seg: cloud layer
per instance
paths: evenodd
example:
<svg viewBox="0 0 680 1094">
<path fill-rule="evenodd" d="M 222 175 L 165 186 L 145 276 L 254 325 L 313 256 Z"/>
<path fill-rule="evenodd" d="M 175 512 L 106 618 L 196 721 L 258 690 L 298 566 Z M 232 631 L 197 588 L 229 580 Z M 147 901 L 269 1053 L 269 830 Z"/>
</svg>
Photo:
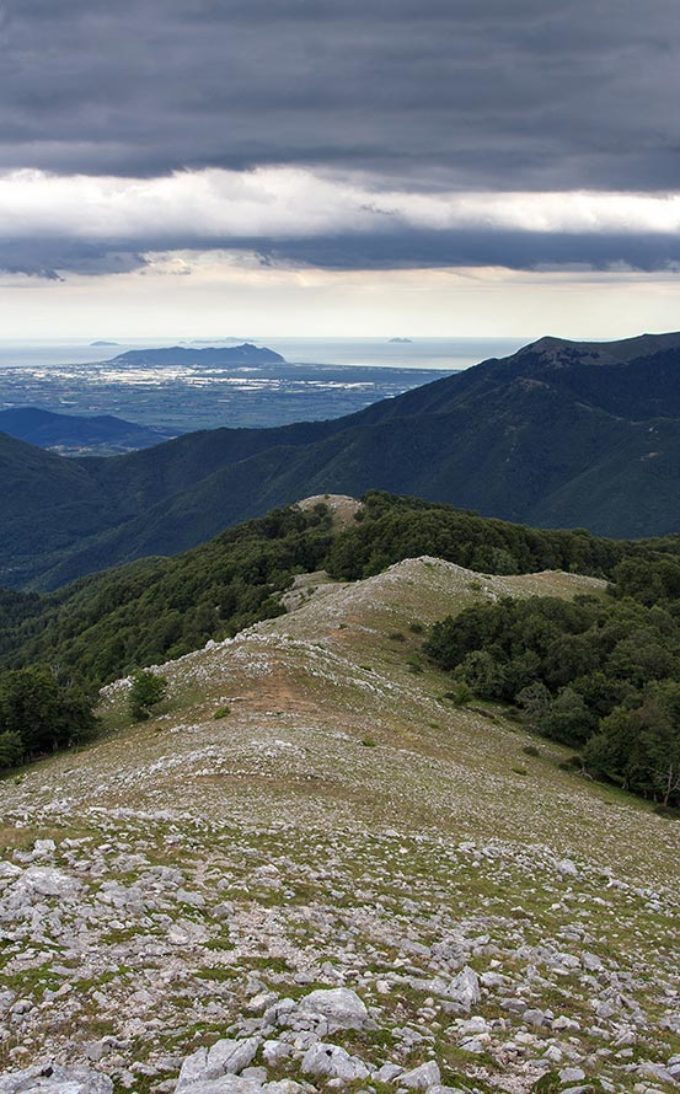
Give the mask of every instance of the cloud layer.
<svg viewBox="0 0 680 1094">
<path fill-rule="evenodd" d="M 6 268 L 54 276 L 59 269 L 88 273 L 124 272 L 144 264 L 146 252 L 210 249 L 256 251 L 264 261 L 308 263 L 326 268 L 491 265 L 519 268 L 581 264 L 606 267 L 617 263 L 643 269 L 666 268 L 680 261 L 680 195 L 625 194 L 580 191 L 568 193 L 388 190 L 379 178 L 319 174 L 307 169 L 271 167 L 242 172 L 213 169 L 181 172 L 159 178 L 133 179 L 115 177 L 57 176 L 34 170 L 13 172 L 0 179 L 0 260 Z"/>
<path fill-rule="evenodd" d="M 680 20 L 675 0 L 599 0 L 573 0 L 565 5 L 540 0 L 288 0 L 100 0 L 5 0 L 0 35 L 0 164 L 7 168 L 34 166 L 71 173 L 156 175 L 182 167 L 220 166 L 238 169 L 271 162 L 370 168 L 435 184 L 438 175 L 468 188 L 514 189 L 619 188 L 658 189 L 677 185 Z"/>
<path fill-rule="evenodd" d="M 146 252 L 211 247 L 257 250 L 265 259 L 340 267 L 495 264 L 516 268 L 577 263 L 662 268 L 679 261 L 680 76 L 678 0 L 589 0 L 555 4 L 535 0 L 253 0 L 0 0 L 0 265 L 28 272 L 126 270 L 143 263 Z"/>
</svg>

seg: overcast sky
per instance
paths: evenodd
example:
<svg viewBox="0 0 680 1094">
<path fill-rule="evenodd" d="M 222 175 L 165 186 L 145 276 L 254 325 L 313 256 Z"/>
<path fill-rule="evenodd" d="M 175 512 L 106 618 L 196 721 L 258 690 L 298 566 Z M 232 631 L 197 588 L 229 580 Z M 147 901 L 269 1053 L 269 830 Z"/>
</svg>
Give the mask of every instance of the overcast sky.
<svg viewBox="0 0 680 1094">
<path fill-rule="evenodd" d="M 311 0 L 0 0 L 0 301 L 3 337 L 227 335 L 245 329 L 265 334 L 541 335 L 609 337 L 678 327 L 680 241 L 680 4 L 674 0 Z"/>
</svg>

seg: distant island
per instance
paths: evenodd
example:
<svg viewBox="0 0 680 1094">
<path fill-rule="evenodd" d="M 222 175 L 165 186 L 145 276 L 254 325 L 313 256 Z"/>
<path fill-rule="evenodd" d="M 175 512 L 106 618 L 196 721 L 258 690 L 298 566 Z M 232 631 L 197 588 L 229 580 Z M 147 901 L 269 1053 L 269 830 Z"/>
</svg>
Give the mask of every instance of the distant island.
<svg viewBox="0 0 680 1094">
<path fill-rule="evenodd" d="M 389 343 L 400 344 L 408 344 L 412 343 L 413 339 L 406 337 L 394 337 L 389 339 Z"/>
<path fill-rule="evenodd" d="M 107 340 L 97 340 L 90 343 L 90 347 L 115 347 L 120 345 L 120 343 L 115 341 Z"/>
<path fill-rule="evenodd" d="M 119 364 L 154 365 L 231 365 L 248 364 L 252 365 L 285 364 L 285 357 L 265 347 L 258 347 L 251 343 L 244 343 L 237 346 L 194 348 L 183 346 L 134 350 L 128 351 L 112 359 Z"/>
</svg>

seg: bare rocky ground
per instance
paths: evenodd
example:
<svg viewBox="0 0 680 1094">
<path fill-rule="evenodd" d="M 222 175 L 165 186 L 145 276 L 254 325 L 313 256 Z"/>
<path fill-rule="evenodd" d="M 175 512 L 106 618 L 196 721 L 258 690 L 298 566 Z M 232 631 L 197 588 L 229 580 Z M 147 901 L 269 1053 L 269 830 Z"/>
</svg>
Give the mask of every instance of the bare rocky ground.
<svg viewBox="0 0 680 1094">
<path fill-rule="evenodd" d="M 333 585 L 322 575 L 305 575 L 288 595 L 289 614 L 163 667 L 171 691 L 157 718 L 131 727 L 125 712 L 126 681 L 107 688 L 102 709 L 108 735 L 87 749 L 51 759 L 1 783 L 0 872 L 0 1094 L 25 1090 L 179 1092 L 363 1090 L 570 1091 L 668 1091 L 680 1080 L 680 1009 L 678 993 L 678 827 L 633 799 L 558 767 L 568 753 L 545 741 L 534 741 L 492 707 L 455 708 L 446 695 L 450 682 L 421 659 L 419 626 L 481 599 L 543 592 L 566 596 L 599 586 L 594 581 L 560 573 L 491 579 L 433 559 L 415 559 L 357 585 Z"/>
</svg>

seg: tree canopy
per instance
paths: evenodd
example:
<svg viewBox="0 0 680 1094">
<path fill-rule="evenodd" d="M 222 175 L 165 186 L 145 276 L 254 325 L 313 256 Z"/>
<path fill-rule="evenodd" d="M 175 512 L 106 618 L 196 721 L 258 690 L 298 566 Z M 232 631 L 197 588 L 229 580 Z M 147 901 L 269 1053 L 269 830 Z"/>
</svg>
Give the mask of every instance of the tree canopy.
<svg viewBox="0 0 680 1094">
<path fill-rule="evenodd" d="M 680 564 L 671 558 L 642 563 L 634 559 L 624 560 L 616 567 L 609 597 L 581 597 L 570 603 L 553 598 L 505 599 L 496 604 L 470 608 L 457 617 L 447 617 L 431 629 L 425 651 L 440 666 L 451 671 L 480 697 L 516 705 L 531 729 L 580 751 L 589 771 L 666 805 L 680 805 Z"/>
<path fill-rule="evenodd" d="M 85 695 L 76 688 L 59 684 L 47 670 L 38 668 L 26 668 L 0 674 L 0 769 L 5 769 L 39 756 L 86 740 L 94 734 L 96 725 L 91 703 Z"/>
<path fill-rule="evenodd" d="M 512 602 L 498 606 L 495 614 L 484 608 L 463 614 L 449 630 L 444 623 L 430 638 L 431 654 L 446 667 L 458 669 L 463 661 L 467 684 L 480 694 L 514 703 L 523 692 L 534 714 L 541 708 L 542 725 L 555 737 L 582 747 L 617 705 L 642 696 L 648 684 L 675 678 L 677 670 L 675 647 L 680 589 L 680 536 L 637 543 L 600 538 L 583 531 L 554 531 L 529 528 L 436 503 L 371 491 L 353 521 L 339 528 L 323 501 L 310 508 L 289 507 L 228 530 L 202 546 L 172 558 L 149 558 L 95 574 L 44 596 L 30 591 L 0 590 L 0 670 L 34 669 L 43 682 L 46 709 L 50 681 L 73 696 L 80 687 L 93 695 L 103 683 L 201 648 L 209 639 L 222 640 L 257 621 L 283 613 L 281 595 L 297 574 L 325 568 L 333 578 L 350 581 L 368 577 L 407 557 L 433 555 L 478 571 L 504 574 L 559 569 L 611 578 L 613 599 L 572 605 L 557 601 L 520 608 Z M 27 742 L 6 726 L 0 759 L 30 755 L 68 742 L 70 730 L 57 727 Z M 539 683 L 546 693 L 526 691 Z"/>
</svg>

